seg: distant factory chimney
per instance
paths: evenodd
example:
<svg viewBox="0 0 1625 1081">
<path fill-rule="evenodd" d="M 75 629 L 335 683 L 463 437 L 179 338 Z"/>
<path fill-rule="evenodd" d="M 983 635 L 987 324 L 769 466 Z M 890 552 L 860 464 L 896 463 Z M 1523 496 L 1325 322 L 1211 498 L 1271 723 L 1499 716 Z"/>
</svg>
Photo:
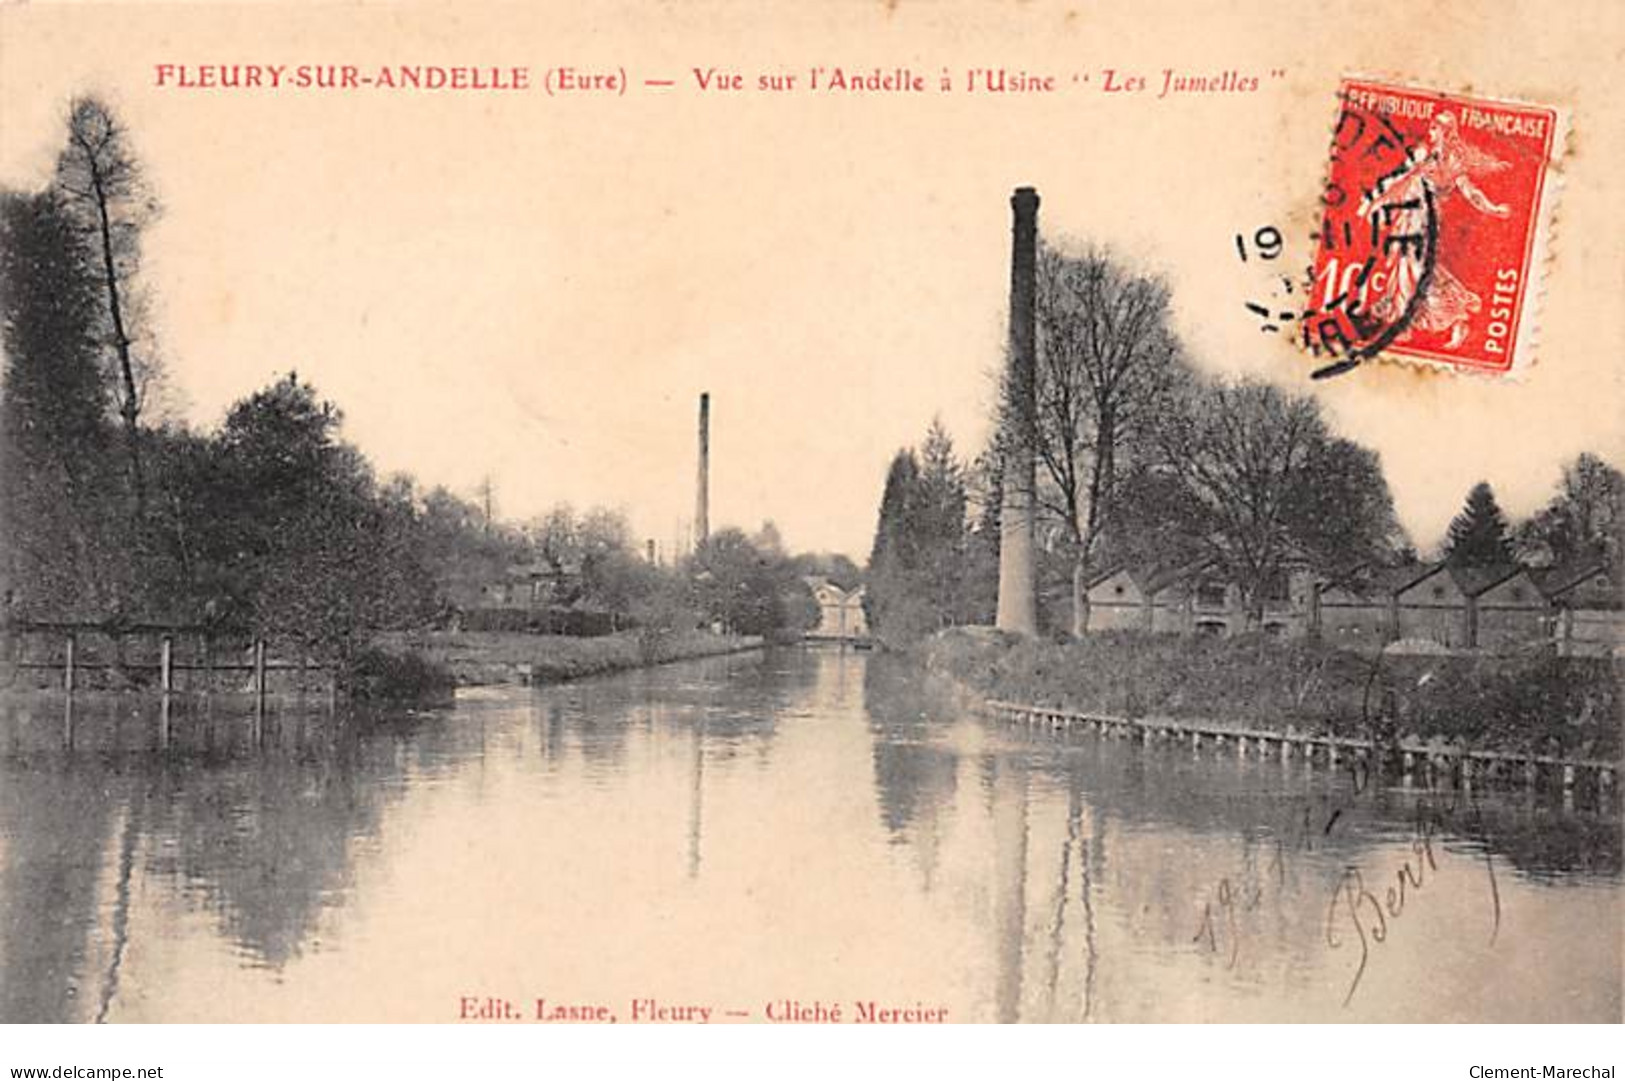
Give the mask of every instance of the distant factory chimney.
<svg viewBox="0 0 1625 1081">
<path fill-rule="evenodd" d="M 1003 464 L 1000 539 L 999 582 L 996 623 L 999 629 L 1030 636 L 1037 634 L 1034 549 L 1036 385 L 1035 377 L 1036 355 L 1035 310 L 1037 213 L 1040 201 L 1035 188 L 1021 187 L 1012 194 L 1013 226 L 1008 369 L 1005 384 L 1006 404 L 1006 457 Z"/>
<path fill-rule="evenodd" d="M 653 565 L 657 565 L 658 561 L 657 547 L 655 539 L 649 537 L 646 541 L 646 556 L 648 564 Z"/>
<path fill-rule="evenodd" d="M 704 545 L 709 535 L 708 497 L 709 443 L 709 393 L 702 393 L 699 402 L 697 488 L 694 533 L 694 541 L 696 549 Z"/>
</svg>

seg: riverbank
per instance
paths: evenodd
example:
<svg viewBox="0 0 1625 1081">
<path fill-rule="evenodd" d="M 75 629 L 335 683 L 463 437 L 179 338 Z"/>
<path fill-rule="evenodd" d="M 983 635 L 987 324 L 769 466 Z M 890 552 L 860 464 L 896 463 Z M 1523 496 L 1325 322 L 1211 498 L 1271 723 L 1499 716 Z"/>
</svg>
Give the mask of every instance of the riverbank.
<svg viewBox="0 0 1625 1081">
<path fill-rule="evenodd" d="M 394 655 L 414 657 L 447 673 L 457 686 L 553 683 L 685 660 L 762 649 L 763 639 L 752 636 L 720 636 L 701 631 L 675 633 L 654 638 L 632 633 L 593 637 L 550 636 L 510 632 L 436 631 L 382 635 L 378 647 Z"/>
<path fill-rule="evenodd" d="M 949 677 L 988 699 L 1058 710 L 1101 714 L 1125 719 L 1168 718 L 1242 730 L 1383 741 L 1432 741 L 1475 750 L 1618 762 L 1621 757 L 1621 664 L 1602 658 L 1373 656 L 1262 636 L 1216 639 L 1105 633 L 1070 642 L 1025 641 L 984 629 L 957 629 L 934 636 L 915 647 L 927 669 Z"/>
</svg>

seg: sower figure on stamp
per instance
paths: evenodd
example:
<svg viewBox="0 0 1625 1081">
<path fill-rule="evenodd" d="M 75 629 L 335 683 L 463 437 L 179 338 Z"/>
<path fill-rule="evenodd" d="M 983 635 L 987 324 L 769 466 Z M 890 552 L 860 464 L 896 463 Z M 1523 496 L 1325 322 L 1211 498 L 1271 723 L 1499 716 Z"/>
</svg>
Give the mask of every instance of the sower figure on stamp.
<svg viewBox="0 0 1625 1081">
<path fill-rule="evenodd" d="M 1474 176 L 1506 170 L 1508 163 L 1472 147 L 1460 136 L 1455 115 L 1444 111 L 1429 125 L 1427 151 L 1391 185 L 1371 196 L 1361 215 L 1375 219 L 1379 214 L 1395 236 L 1419 235 L 1428 228 L 1425 194 L 1431 190 L 1436 215 L 1443 217 L 1453 194 L 1460 194 L 1477 212 L 1499 218 L 1509 217 L 1509 205 L 1494 202 L 1474 183 Z M 1449 252 L 1440 252 L 1424 295 L 1417 299 L 1414 315 L 1401 340 L 1418 329 L 1429 332 L 1449 331 L 1448 350 L 1460 347 L 1469 330 L 1469 317 L 1483 307 L 1481 297 L 1466 286 L 1444 265 Z M 1371 307 L 1374 315 L 1387 322 L 1401 317 L 1421 287 L 1421 270 L 1402 247 L 1388 249 L 1377 282 L 1385 282 L 1381 298 Z"/>
</svg>

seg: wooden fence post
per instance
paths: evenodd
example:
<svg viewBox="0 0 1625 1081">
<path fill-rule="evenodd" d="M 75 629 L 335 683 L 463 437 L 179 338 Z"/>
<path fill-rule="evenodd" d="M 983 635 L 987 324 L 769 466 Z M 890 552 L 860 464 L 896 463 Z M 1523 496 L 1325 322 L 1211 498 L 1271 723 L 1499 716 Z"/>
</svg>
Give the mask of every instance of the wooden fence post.
<svg viewBox="0 0 1625 1081">
<path fill-rule="evenodd" d="M 265 645 L 264 640 L 256 638 L 253 647 L 253 673 L 254 691 L 257 701 L 262 704 L 266 696 L 266 668 Z"/>
</svg>

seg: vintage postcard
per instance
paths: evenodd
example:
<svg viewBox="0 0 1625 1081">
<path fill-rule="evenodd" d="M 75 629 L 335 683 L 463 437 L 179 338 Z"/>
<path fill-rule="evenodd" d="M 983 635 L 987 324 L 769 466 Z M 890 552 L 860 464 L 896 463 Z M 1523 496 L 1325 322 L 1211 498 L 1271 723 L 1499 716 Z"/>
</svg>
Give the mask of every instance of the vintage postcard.
<svg viewBox="0 0 1625 1081">
<path fill-rule="evenodd" d="M 788 1023 L 1621 1021 L 1625 968 L 1621 806 L 1625 596 L 1625 114 L 1615 87 L 1625 14 L 1617 4 L 1478 4 L 902 3 L 0 5 L 0 1022 Z"/>
</svg>

